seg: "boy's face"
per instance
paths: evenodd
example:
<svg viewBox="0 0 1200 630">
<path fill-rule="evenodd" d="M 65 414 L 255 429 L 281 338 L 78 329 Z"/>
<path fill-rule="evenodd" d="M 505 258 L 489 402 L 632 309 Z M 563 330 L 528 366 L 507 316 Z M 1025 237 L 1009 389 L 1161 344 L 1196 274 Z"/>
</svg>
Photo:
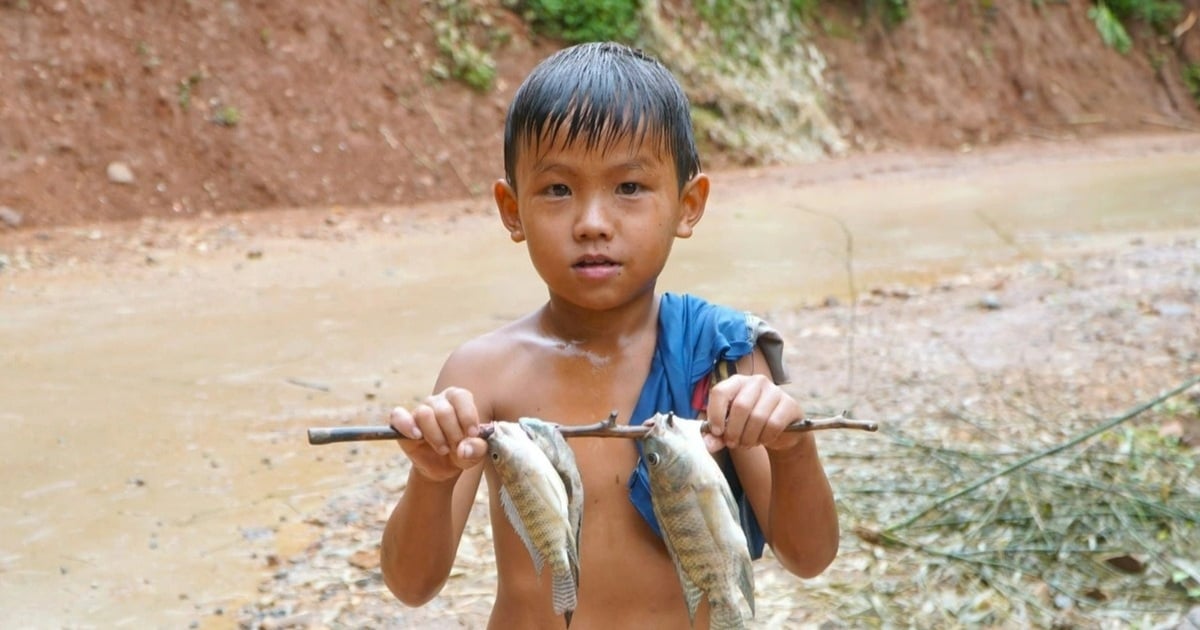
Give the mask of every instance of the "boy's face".
<svg viewBox="0 0 1200 630">
<path fill-rule="evenodd" d="M 525 141 L 514 169 L 515 187 L 500 179 L 493 188 L 501 219 L 515 242 L 526 242 L 532 263 L 553 295 L 584 308 L 603 310 L 616 308 L 653 289 L 656 279 L 664 267 L 675 238 L 688 238 L 703 213 L 708 193 L 708 179 L 701 173 L 679 190 L 673 159 L 652 134 L 639 143 L 634 133 L 597 148 L 588 149 L 582 140 L 569 145 L 543 142 L 537 147 Z"/>
</svg>

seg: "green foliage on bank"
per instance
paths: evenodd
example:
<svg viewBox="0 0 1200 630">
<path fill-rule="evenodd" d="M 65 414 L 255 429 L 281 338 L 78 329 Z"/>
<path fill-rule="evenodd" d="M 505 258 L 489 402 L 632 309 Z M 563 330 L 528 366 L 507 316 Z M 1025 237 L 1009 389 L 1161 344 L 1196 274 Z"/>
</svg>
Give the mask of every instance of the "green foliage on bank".
<svg viewBox="0 0 1200 630">
<path fill-rule="evenodd" d="M 1200 106 L 1200 64 L 1189 63 L 1184 65 L 1182 69 L 1183 80 L 1187 88 L 1198 106 Z"/>
<path fill-rule="evenodd" d="M 505 0 L 504 4 L 520 13 L 536 32 L 572 43 L 595 41 L 617 41 L 631 43 L 637 38 L 640 28 L 639 18 L 640 0 L 600 0 L 580 1 L 558 0 Z"/>
<path fill-rule="evenodd" d="M 1103 41 L 1109 46 L 1124 54 L 1132 49 L 1132 40 L 1125 26 L 1131 22 L 1138 21 L 1149 25 L 1158 32 L 1167 32 L 1183 11 L 1181 3 L 1175 0 L 1096 0 L 1095 6 L 1089 9 L 1088 15 L 1093 21 Z"/>
</svg>

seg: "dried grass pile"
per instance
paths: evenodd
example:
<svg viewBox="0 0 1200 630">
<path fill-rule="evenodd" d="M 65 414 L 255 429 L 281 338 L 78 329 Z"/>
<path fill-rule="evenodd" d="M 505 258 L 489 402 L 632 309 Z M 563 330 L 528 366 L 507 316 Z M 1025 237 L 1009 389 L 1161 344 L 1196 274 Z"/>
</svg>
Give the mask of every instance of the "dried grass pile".
<svg viewBox="0 0 1200 630">
<path fill-rule="evenodd" d="M 931 428 L 928 434 L 893 427 L 878 437 L 888 444 L 830 455 L 839 465 L 840 508 L 867 552 L 839 560 L 858 563 L 865 574 L 861 585 L 831 585 L 823 598 L 828 618 L 860 626 L 977 627 L 1163 627 L 1200 603 L 1200 459 L 1196 451 L 1161 429 L 1163 417 L 1200 414 L 1200 394 L 1183 395 L 1200 381 L 1197 377 L 1112 419 L 1094 422 L 1026 416 L 1006 422 L 971 427 L 976 439 L 948 442 Z M 1161 421 L 1142 425 L 1133 420 L 1153 413 Z"/>
</svg>

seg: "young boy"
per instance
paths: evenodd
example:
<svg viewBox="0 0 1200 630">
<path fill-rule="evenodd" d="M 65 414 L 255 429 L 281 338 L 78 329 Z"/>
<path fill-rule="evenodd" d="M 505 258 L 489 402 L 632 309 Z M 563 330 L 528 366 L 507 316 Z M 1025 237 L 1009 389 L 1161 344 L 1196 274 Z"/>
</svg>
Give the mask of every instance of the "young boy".
<svg viewBox="0 0 1200 630">
<path fill-rule="evenodd" d="M 803 414 L 799 404 L 772 379 L 784 380 L 778 336 L 753 317 L 688 296 L 655 294 L 655 284 L 676 238 L 689 238 L 704 212 L 710 184 L 697 159 L 687 98 L 667 69 L 638 51 L 609 42 L 570 47 L 544 60 L 521 85 L 510 108 L 505 129 L 505 177 L 493 186 L 501 221 L 514 242 L 525 242 L 533 265 L 548 288 L 548 301 L 529 315 L 462 345 L 445 361 L 431 396 L 413 409 L 395 408 L 390 419 L 413 466 L 406 487 L 388 522 L 382 540 L 382 570 L 389 589 L 403 602 L 417 607 L 436 595 L 448 577 L 481 476 L 487 474 L 498 581 L 490 628 L 562 628 L 565 620 L 552 612 L 549 575 L 537 576 L 529 555 L 500 508 L 496 472 L 485 462 L 486 442 L 478 437 L 480 424 L 531 416 L 565 425 L 594 423 L 617 409 L 621 422 L 641 423 L 658 411 L 710 420 L 709 450 L 721 461 L 742 506 L 742 520 L 755 558 L 767 542 L 783 567 L 804 578 L 820 574 L 837 553 L 838 527 L 833 498 L 811 434 L 781 431 Z M 688 628 L 688 612 L 674 566 L 657 531 L 635 439 L 579 438 L 570 440 L 583 481 L 585 502 L 580 551 L 580 585 L 571 628 Z M 708 606 L 702 604 L 694 627 L 708 628 Z M 721 381 L 709 376 L 714 372 L 736 372 Z"/>
</svg>

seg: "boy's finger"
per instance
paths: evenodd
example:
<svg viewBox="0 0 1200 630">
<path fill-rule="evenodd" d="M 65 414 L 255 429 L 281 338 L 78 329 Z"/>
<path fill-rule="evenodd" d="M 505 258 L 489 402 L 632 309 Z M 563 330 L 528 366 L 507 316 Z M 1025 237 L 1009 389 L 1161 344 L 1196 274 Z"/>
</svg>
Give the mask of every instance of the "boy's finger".
<svg viewBox="0 0 1200 630">
<path fill-rule="evenodd" d="M 745 379 L 729 405 L 726 423 L 726 428 L 723 436 L 726 446 L 735 447 L 744 443 L 743 433 L 761 395 L 762 384 L 752 379 Z"/>
<path fill-rule="evenodd" d="M 394 407 L 389 415 L 389 425 L 400 434 L 408 438 L 418 440 L 422 438 L 421 432 L 417 429 L 415 421 L 411 413 L 406 409 L 402 407 Z"/>
<path fill-rule="evenodd" d="M 428 402 L 435 416 L 441 435 L 441 441 L 436 444 L 431 443 L 440 454 L 445 455 L 450 453 L 464 437 L 460 428 L 457 413 L 451 402 L 444 397 L 435 397 Z"/>
<path fill-rule="evenodd" d="M 725 444 L 720 438 L 709 433 L 706 433 L 702 435 L 705 445 L 705 446 L 709 453 L 715 453 L 719 451 L 723 448 L 725 448 Z"/>
<path fill-rule="evenodd" d="M 419 431 L 423 436 L 424 442 L 435 451 L 442 455 L 446 455 L 449 451 L 444 434 L 443 434 L 433 407 L 428 404 L 421 404 L 412 412 Z"/>
<path fill-rule="evenodd" d="M 468 390 L 460 388 L 449 388 L 444 393 L 445 398 L 450 402 L 456 412 L 457 422 L 464 437 L 477 437 L 479 433 L 479 415 L 473 399 L 473 394 Z"/>
<path fill-rule="evenodd" d="M 753 446 L 763 443 L 764 439 L 763 432 L 768 426 L 782 399 L 782 392 L 776 387 L 764 387 L 759 394 L 752 410 L 748 415 L 747 422 L 744 426 L 738 443 L 744 447 Z"/>
<path fill-rule="evenodd" d="M 708 423 L 708 434 L 717 437 L 723 436 L 726 430 L 729 405 L 729 387 L 722 387 L 723 383 L 713 387 L 709 394 L 706 416 Z"/>
</svg>

